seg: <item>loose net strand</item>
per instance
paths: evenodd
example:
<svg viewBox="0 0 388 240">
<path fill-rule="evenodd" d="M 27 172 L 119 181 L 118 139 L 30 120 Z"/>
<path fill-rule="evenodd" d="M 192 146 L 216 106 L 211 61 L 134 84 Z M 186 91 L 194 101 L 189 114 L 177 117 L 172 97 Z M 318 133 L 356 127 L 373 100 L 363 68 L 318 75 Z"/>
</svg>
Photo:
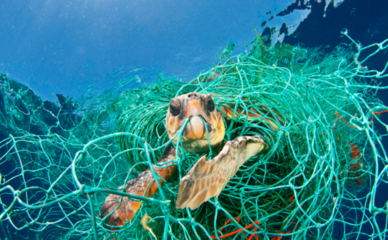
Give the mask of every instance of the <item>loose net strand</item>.
<svg viewBox="0 0 388 240">
<path fill-rule="evenodd" d="M 123 79 L 116 88 L 97 96 L 88 92 L 78 101 L 58 95 L 58 104 L 42 100 L 27 87 L 1 75 L 0 121 L 3 133 L 8 135 L 0 144 L 2 155 L 0 159 L 0 227 L 10 238 L 67 239 L 154 239 L 154 235 L 163 239 L 332 239 L 335 230 L 343 231 L 343 239 L 367 237 L 371 239 L 385 239 L 387 235 L 387 205 L 377 205 L 377 198 L 384 195 L 381 189 L 387 186 L 387 157 L 383 144 L 388 126 L 381 118 L 388 109 L 376 94 L 388 88 L 376 80 L 387 78 L 388 62 L 382 71 L 370 70 L 366 66 L 367 60 L 388 48 L 388 41 L 363 47 L 357 43 L 344 31 L 351 44 L 342 44 L 327 54 L 321 49 L 310 49 L 284 44 L 266 46 L 260 37 L 253 42 L 250 51 L 223 60 L 208 71 L 187 83 L 161 75 L 158 83 L 146 85 L 118 94 L 114 92 L 137 78 Z M 176 158 L 166 163 L 157 163 L 170 141 L 167 136 L 164 121 L 169 102 L 174 97 L 193 91 L 212 95 L 220 112 L 223 106 L 232 109 L 234 117 L 226 121 L 225 142 L 243 135 L 261 135 L 269 145 L 268 151 L 247 161 L 226 186 L 218 198 L 212 198 L 195 210 L 176 210 L 175 203 L 181 180 L 203 153 L 189 153 L 182 148 L 182 131 L 177 135 Z M 109 193 L 143 202 L 135 217 L 118 230 L 106 230 L 99 210 Z M 121 186 L 149 167 L 155 179 L 165 181 L 154 196 L 149 197 L 127 194 Z M 177 165 L 178 172 L 167 182 L 157 175 L 155 169 L 167 167 L 171 163 Z M 360 59 L 361 52 L 376 48 L 368 57 Z M 210 158 L 216 154 L 213 149 Z"/>
</svg>

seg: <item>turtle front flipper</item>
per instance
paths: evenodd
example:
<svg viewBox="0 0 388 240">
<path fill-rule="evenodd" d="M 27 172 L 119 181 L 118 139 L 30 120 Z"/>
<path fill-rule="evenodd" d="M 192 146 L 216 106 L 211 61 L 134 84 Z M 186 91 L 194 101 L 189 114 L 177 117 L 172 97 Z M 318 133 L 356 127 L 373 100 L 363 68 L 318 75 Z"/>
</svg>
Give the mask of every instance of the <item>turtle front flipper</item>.
<svg viewBox="0 0 388 240">
<path fill-rule="evenodd" d="M 131 220 L 141 206 L 142 202 L 130 200 L 128 197 L 124 197 L 114 194 L 110 194 L 106 199 L 100 209 L 101 213 L 99 217 L 104 219 L 109 226 L 104 226 L 112 230 L 116 230 L 119 228 L 113 226 L 123 226 L 126 222 Z M 125 188 L 125 192 L 129 194 L 134 195 L 149 197 L 155 194 L 158 188 L 158 186 L 150 169 L 149 169 L 139 174 L 135 179 L 133 179 L 127 182 Z M 158 180 L 161 186 L 163 184 L 163 180 L 167 180 L 173 174 L 176 169 L 176 165 L 169 163 L 166 167 L 160 168 L 154 167 L 154 172 L 162 178 Z M 157 161 L 160 164 L 167 162 L 175 158 L 175 149 L 171 144 L 165 151 L 162 157 Z M 120 204 L 120 207 L 116 207 Z"/>
<path fill-rule="evenodd" d="M 184 208 L 188 207 L 193 210 L 200 206 L 204 202 L 215 196 L 218 196 L 225 186 L 238 170 L 241 165 L 250 158 L 265 150 L 268 146 L 260 136 L 241 136 L 232 141 L 227 142 L 220 153 L 213 160 L 206 161 L 206 156 L 201 157 L 197 162 L 181 181 L 180 184 L 178 196 L 176 203 L 176 208 Z"/>
</svg>

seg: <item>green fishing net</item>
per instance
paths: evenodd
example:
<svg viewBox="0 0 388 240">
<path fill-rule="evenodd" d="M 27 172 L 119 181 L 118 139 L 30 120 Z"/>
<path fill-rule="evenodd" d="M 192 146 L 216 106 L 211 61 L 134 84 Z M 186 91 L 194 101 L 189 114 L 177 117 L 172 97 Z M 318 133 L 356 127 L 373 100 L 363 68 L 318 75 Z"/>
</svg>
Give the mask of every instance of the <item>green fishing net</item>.
<svg viewBox="0 0 388 240">
<path fill-rule="evenodd" d="M 365 62 L 376 54 L 388 48 L 387 41 L 362 48 L 345 33 L 351 43 L 338 46 L 332 53 L 326 53 L 321 49 L 310 49 L 284 44 L 266 47 L 259 37 L 250 45 L 250 50 L 235 57 L 224 57 L 214 67 L 187 83 L 160 74 L 158 82 L 119 93 L 117 91 L 136 78 L 119 80 L 116 88 L 95 96 L 90 90 L 78 101 L 58 95 L 58 104 L 43 101 L 25 86 L 1 76 L 1 89 L 0 122 L 6 137 L 0 144 L 3 153 L 0 159 L 0 226 L 9 238 L 66 239 L 154 239 L 150 229 L 158 239 L 332 239 L 334 231 L 342 231 L 343 239 L 364 237 L 386 239 L 387 205 L 376 205 L 376 199 L 382 194 L 380 189 L 387 186 L 386 164 L 388 160 L 382 143 L 387 125 L 380 119 L 388 109 L 376 94 L 387 88 L 380 84 L 387 66 L 381 72 L 367 69 Z M 247 161 L 225 187 L 218 198 L 212 198 L 195 210 L 177 210 L 175 204 L 180 180 L 204 153 L 188 153 L 178 143 L 176 158 L 172 162 L 178 166 L 178 171 L 150 198 L 126 194 L 120 187 L 146 169 L 162 167 L 156 163 L 170 142 L 167 136 L 164 120 L 170 99 L 192 91 L 213 95 L 218 110 L 223 106 L 235 106 L 235 117 L 227 122 L 225 140 L 229 141 L 238 136 L 260 134 L 269 145 L 268 151 Z M 132 221 L 115 231 L 107 230 L 98 215 L 107 195 L 113 193 L 143 202 Z M 254 111 L 264 114 L 264 119 L 249 119 L 246 113 Z M 149 215 L 147 227 L 142 226 L 142 217 Z M 361 59 L 360 54 L 371 49 L 372 53 Z M 209 150 L 208 159 L 216 156 L 215 150 Z M 377 132 L 377 126 L 383 127 L 381 133 Z M 281 127 L 277 130 L 270 121 Z M 383 226 L 376 220 L 382 217 Z"/>
</svg>

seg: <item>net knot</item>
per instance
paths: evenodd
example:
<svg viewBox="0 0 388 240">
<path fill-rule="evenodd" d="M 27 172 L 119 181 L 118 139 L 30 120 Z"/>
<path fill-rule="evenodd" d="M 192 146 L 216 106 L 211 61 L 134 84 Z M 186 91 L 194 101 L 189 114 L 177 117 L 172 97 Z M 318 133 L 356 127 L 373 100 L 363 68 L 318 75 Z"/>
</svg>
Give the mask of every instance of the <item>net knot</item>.
<svg viewBox="0 0 388 240">
<path fill-rule="evenodd" d="M 170 209 L 171 201 L 169 200 L 165 201 L 164 202 L 164 203 L 161 207 L 163 214 L 166 215 L 170 212 Z"/>
<path fill-rule="evenodd" d="M 84 192 L 86 185 L 82 184 L 80 188 L 80 190 L 82 193 L 82 194 L 86 195 L 85 190 Z"/>
<path fill-rule="evenodd" d="M 14 193 L 14 197 L 17 198 L 19 198 L 20 194 L 20 191 L 18 190 L 17 189 Z"/>
</svg>

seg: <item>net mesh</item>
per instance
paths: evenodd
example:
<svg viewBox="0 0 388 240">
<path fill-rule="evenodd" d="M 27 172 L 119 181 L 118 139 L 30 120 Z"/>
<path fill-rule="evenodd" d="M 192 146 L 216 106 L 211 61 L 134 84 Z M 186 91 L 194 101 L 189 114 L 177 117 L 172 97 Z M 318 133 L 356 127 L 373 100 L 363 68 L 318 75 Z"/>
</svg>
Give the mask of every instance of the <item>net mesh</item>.
<svg viewBox="0 0 388 240">
<path fill-rule="evenodd" d="M 352 43 L 340 45 L 329 54 L 319 49 L 310 49 L 284 44 L 265 46 L 259 36 L 252 44 L 250 51 L 224 60 L 188 83 L 161 75 L 158 83 L 115 94 L 117 90 L 137 78 L 121 80 L 116 88 L 97 96 L 87 93 L 78 101 L 58 95 L 58 104 L 43 101 L 27 87 L 1 75 L 0 124 L 7 137 L 0 142 L 3 153 L 0 159 L 0 225 L 9 238 L 17 237 L 47 239 L 153 239 L 150 228 L 158 239 L 222 239 L 228 237 L 235 239 L 333 239 L 334 229 L 343 231 L 342 238 L 363 237 L 386 239 L 387 233 L 387 210 L 385 205 L 377 206 L 376 201 L 387 182 L 386 165 L 388 160 L 382 143 L 387 125 L 379 119 L 388 108 L 377 97 L 378 91 L 387 89 L 380 84 L 388 65 L 382 71 L 368 70 L 364 63 L 374 55 L 388 48 L 388 41 L 363 47 L 356 43 L 344 32 Z M 189 153 L 178 145 L 176 157 L 172 162 L 178 166 L 178 172 L 151 197 L 132 196 L 118 188 L 149 167 L 154 174 L 158 160 L 169 142 L 164 123 L 169 102 L 173 97 L 193 91 L 213 95 L 217 107 L 235 105 L 243 110 L 227 123 L 225 141 L 232 140 L 236 137 L 260 133 L 270 147 L 267 153 L 252 158 L 243 165 L 227 185 L 218 198 L 212 198 L 195 210 L 177 210 L 175 204 L 180 180 L 204 153 Z M 106 230 L 98 217 L 100 208 L 110 192 L 142 202 L 142 206 L 131 221 L 117 231 Z M 264 119 L 249 120 L 246 113 L 255 111 L 260 112 L 265 106 L 267 117 L 281 116 L 280 130 L 272 128 Z M 142 226 L 142 219 L 146 214 L 152 218 L 147 222 L 149 229 Z M 371 54 L 360 60 L 360 54 L 367 49 L 374 49 Z M 378 133 L 377 126 L 384 127 L 384 133 Z M 382 226 L 376 219 L 383 217 Z M 216 154 L 210 151 L 209 159 Z"/>
</svg>

